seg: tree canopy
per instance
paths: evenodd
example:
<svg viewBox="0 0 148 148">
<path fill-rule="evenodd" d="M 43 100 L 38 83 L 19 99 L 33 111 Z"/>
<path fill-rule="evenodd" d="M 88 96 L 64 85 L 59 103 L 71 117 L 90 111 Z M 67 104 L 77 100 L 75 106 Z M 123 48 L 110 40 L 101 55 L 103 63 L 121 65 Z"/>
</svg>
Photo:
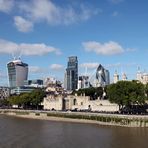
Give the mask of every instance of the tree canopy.
<svg viewBox="0 0 148 148">
<path fill-rule="evenodd" d="M 75 94 L 75 93 L 79 96 L 85 94 L 85 96 L 90 96 L 92 100 L 94 100 L 98 98 L 98 97 L 102 98 L 103 94 L 103 88 L 101 87 L 95 87 L 97 88 L 93 87 L 88 88 L 80 89 L 78 91 L 74 91 L 73 94 Z"/>
<path fill-rule="evenodd" d="M 43 98 L 44 98 L 46 94 L 45 93 L 42 89 L 36 89 L 31 92 L 29 93 L 23 93 L 19 95 L 13 96 L 11 96 L 7 99 L 10 105 L 18 105 L 18 107 L 29 108 L 34 108 L 38 109 L 38 107 L 43 100 Z"/>
<path fill-rule="evenodd" d="M 124 106 L 128 106 L 136 104 L 139 105 L 143 105 L 145 102 L 146 97 L 145 94 L 145 89 L 143 84 L 139 82 L 135 81 L 120 81 L 115 84 L 112 84 L 108 86 L 106 90 L 107 92 L 107 96 L 110 102 L 115 103 L 117 103 L 118 104 L 120 109 Z"/>
</svg>

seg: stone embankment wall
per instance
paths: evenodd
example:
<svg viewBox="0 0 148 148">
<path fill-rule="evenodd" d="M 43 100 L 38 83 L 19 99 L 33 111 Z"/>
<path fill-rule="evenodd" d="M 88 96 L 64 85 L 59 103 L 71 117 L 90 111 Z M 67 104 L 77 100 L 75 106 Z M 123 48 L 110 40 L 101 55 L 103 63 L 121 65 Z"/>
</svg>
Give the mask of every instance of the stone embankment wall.
<svg viewBox="0 0 148 148">
<path fill-rule="evenodd" d="M 97 113 L 79 112 L 61 112 L 51 111 L 25 110 L 4 109 L 0 109 L 0 114 L 4 114 L 9 115 L 22 117 L 26 118 L 41 119 L 48 120 L 65 121 L 76 122 L 87 123 L 91 123 L 105 125 L 121 126 L 128 127 L 148 127 L 148 116 L 146 115 L 128 115 L 110 114 Z"/>
</svg>

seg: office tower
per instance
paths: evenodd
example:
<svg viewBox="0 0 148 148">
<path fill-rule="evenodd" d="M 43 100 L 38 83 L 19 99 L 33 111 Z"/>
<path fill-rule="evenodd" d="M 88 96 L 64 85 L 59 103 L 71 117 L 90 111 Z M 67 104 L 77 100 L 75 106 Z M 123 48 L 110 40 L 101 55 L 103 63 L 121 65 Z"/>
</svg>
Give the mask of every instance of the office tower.
<svg viewBox="0 0 148 148">
<path fill-rule="evenodd" d="M 105 85 L 109 85 L 110 83 L 110 75 L 109 70 L 105 69 L 104 72 L 105 70 L 105 75 L 106 81 Z"/>
<path fill-rule="evenodd" d="M 64 75 L 64 89 L 67 90 L 67 72 L 65 70 Z"/>
<path fill-rule="evenodd" d="M 110 81 L 109 71 L 104 68 L 100 63 L 96 71 L 96 82 L 95 87 L 100 87 L 101 86 L 102 87 L 107 85 L 111 82 Z"/>
<path fill-rule="evenodd" d="M 68 80 L 64 81 L 68 84 L 66 86 L 67 90 L 73 90 L 77 89 L 78 77 L 78 61 L 76 56 L 72 56 L 68 58 L 68 62 L 66 72 L 66 79 Z"/>
<path fill-rule="evenodd" d="M 78 85 L 78 89 L 89 88 L 90 87 L 89 82 L 89 76 L 82 75 L 84 76 L 79 76 Z"/>
<path fill-rule="evenodd" d="M 19 87 L 24 85 L 24 81 L 27 80 L 28 74 L 28 64 L 24 63 L 19 59 L 15 60 L 14 60 L 8 63 L 7 66 L 8 71 L 9 85 L 11 88 Z"/>
</svg>

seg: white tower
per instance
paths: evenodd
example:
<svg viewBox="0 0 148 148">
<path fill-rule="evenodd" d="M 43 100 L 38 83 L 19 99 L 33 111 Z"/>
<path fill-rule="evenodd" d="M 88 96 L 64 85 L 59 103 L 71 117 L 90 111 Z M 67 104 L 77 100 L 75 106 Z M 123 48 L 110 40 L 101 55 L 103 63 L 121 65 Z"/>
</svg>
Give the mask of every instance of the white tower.
<svg viewBox="0 0 148 148">
<path fill-rule="evenodd" d="M 141 71 L 140 72 L 140 67 L 138 67 L 138 70 L 136 75 L 136 79 L 141 82 L 143 81 L 143 75 Z"/>
<path fill-rule="evenodd" d="M 119 81 L 119 76 L 117 72 L 116 70 L 113 76 L 113 82 L 116 83 Z"/>
<path fill-rule="evenodd" d="M 123 73 L 122 76 L 122 80 L 125 81 L 127 80 L 127 77 L 125 73 Z"/>
</svg>

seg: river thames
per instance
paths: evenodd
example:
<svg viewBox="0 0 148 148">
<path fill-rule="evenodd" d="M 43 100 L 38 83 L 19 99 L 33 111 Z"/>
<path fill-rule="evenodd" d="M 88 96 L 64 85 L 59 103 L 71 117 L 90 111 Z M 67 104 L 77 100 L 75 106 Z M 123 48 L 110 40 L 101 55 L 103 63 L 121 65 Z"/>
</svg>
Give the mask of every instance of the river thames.
<svg viewBox="0 0 148 148">
<path fill-rule="evenodd" d="M 25 119 L 23 118 L 0 115 L 0 148 L 148 148 L 148 141 L 147 143 L 148 136 L 148 128 L 134 128 L 122 127 L 108 126 L 104 126 L 92 124 L 84 124 L 74 123 L 62 122 L 50 121 L 30 119 Z"/>
</svg>

